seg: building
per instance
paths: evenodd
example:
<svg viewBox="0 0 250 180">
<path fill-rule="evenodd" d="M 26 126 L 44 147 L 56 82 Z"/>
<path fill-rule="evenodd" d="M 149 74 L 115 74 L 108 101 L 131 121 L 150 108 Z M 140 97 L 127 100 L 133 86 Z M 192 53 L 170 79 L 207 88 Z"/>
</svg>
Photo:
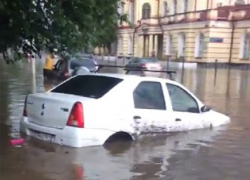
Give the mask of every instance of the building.
<svg viewBox="0 0 250 180">
<path fill-rule="evenodd" d="M 119 8 L 119 13 L 128 13 L 131 24 L 124 23 L 119 27 L 118 36 L 118 55 L 148 56 L 150 56 L 154 50 L 158 58 L 163 59 L 169 58 L 177 61 L 184 56 L 186 61 L 190 62 L 207 63 L 213 63 L 217 59 L 219 63 L 232 64 L 250 64 L 250 0 L 174 0 L 124 0 L 124 5 Z"/>
</svg>

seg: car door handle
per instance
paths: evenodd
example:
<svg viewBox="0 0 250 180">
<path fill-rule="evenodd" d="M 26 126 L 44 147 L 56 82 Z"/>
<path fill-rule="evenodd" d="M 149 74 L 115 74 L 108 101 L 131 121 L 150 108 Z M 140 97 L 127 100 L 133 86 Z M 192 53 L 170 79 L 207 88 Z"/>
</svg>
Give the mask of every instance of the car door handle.
<svg viewBox="0 0 250 180">
<path fill-rule="evenodd" d="M 133 118 L 134 120 L 141 119 L 141 117 L 139 116 L 134 116 Z"/>
<path fill-rule="evenodd" d="M 175 121 L 181 121 L 181 119 L 180 118 L 176 118 Z"/>
</svg>

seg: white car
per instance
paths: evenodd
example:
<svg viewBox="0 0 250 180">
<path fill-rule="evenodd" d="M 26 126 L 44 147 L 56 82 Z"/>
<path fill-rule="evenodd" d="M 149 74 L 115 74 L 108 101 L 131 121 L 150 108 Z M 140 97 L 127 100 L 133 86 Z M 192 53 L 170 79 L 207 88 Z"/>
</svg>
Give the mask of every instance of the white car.
<svg viewBox="0 0 250 180">
<path fill-rule="evenodd" d="M 63 82 L 49 91 L 44 93 L 31 94 L 27 96 L 25 103 L 23 114 L 20 124 L 21 131 L 30 136 L 55 143 L 75 147 L 79 147 L 101 145 L 115 138 L 128 138 L 135 140 L 140 134 L 149 133 L 158 133 L 177 132 L 219 126 L 230 122 L 230 117 L 210 109 L 211 108 L 205 105 L 194 95 L 189 90 L 179 83 L 171 80 L 153 77 L 144 77 L 121 74 L 91 74 L 75 76 Z"/>
</svg>

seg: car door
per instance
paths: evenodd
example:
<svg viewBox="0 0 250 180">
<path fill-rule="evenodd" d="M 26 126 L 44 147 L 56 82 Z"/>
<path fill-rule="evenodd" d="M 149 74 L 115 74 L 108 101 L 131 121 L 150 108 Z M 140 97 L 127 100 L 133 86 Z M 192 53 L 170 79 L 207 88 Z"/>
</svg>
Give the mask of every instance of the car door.
<svg viewBox="0 0 250 180">
<path fill-rule="evenodd" d="M 135 124 L 135 128 L 141 133 L 148 133 L 161 132 L 161 127 L 158 122 L 163 122 L 164 118 L 166 118 L 167 114 L 166 113 L 166 104 L 163 92 L 162 85 L 160 82 L 152 81 L 141 81 L 137 86 L 133 92 L 134 110 L 133 116 Z"/>
<path fill-rule="evenodd" d="M 140 64 L 140 60 L 137 58 L 135 58 L 130 65 L 130 67 L 138 67 Z"/>
<path fill-rule="evenodd" d="M 200 108 L 201 104 L 195 96 L 185 88 L 177 84 L 170 83 L 166 83 L 165 89 L 166 88 L 170 98 L 172 109 L 172 116 L 171 114 L 172 119 L 169 122 L 169 126 L 171 123 L 171 127 L 168 128 L 168 131 L 171 132 L 186 131 L 190 130 L 203 128 L 210 125 L 205 123 L 207 122 L 206 121 L 204 117 L 203 113 L 200 112 Z"/>
</svg>

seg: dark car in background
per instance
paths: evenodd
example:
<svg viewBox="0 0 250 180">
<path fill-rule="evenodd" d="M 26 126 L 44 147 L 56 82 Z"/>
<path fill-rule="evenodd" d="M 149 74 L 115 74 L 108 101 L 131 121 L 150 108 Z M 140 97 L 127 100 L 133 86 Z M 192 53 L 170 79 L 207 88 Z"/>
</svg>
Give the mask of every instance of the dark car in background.
<svg viewBox="0 0 250 180">
<path fill-rule="evenodd" d="M 77 56 L 69 58 L 69 60 L 62 59 L 58 60 L 54 67 L 54 71 L 57 77 L 55 77 L 59 80 L 64 80 L 72 76 L 86 73 L 90 72 L 94 72 L 98 69 L 97 62 L 93 59 L 88 57 L 88 58 L 84 56 Z"/>
</svg>

